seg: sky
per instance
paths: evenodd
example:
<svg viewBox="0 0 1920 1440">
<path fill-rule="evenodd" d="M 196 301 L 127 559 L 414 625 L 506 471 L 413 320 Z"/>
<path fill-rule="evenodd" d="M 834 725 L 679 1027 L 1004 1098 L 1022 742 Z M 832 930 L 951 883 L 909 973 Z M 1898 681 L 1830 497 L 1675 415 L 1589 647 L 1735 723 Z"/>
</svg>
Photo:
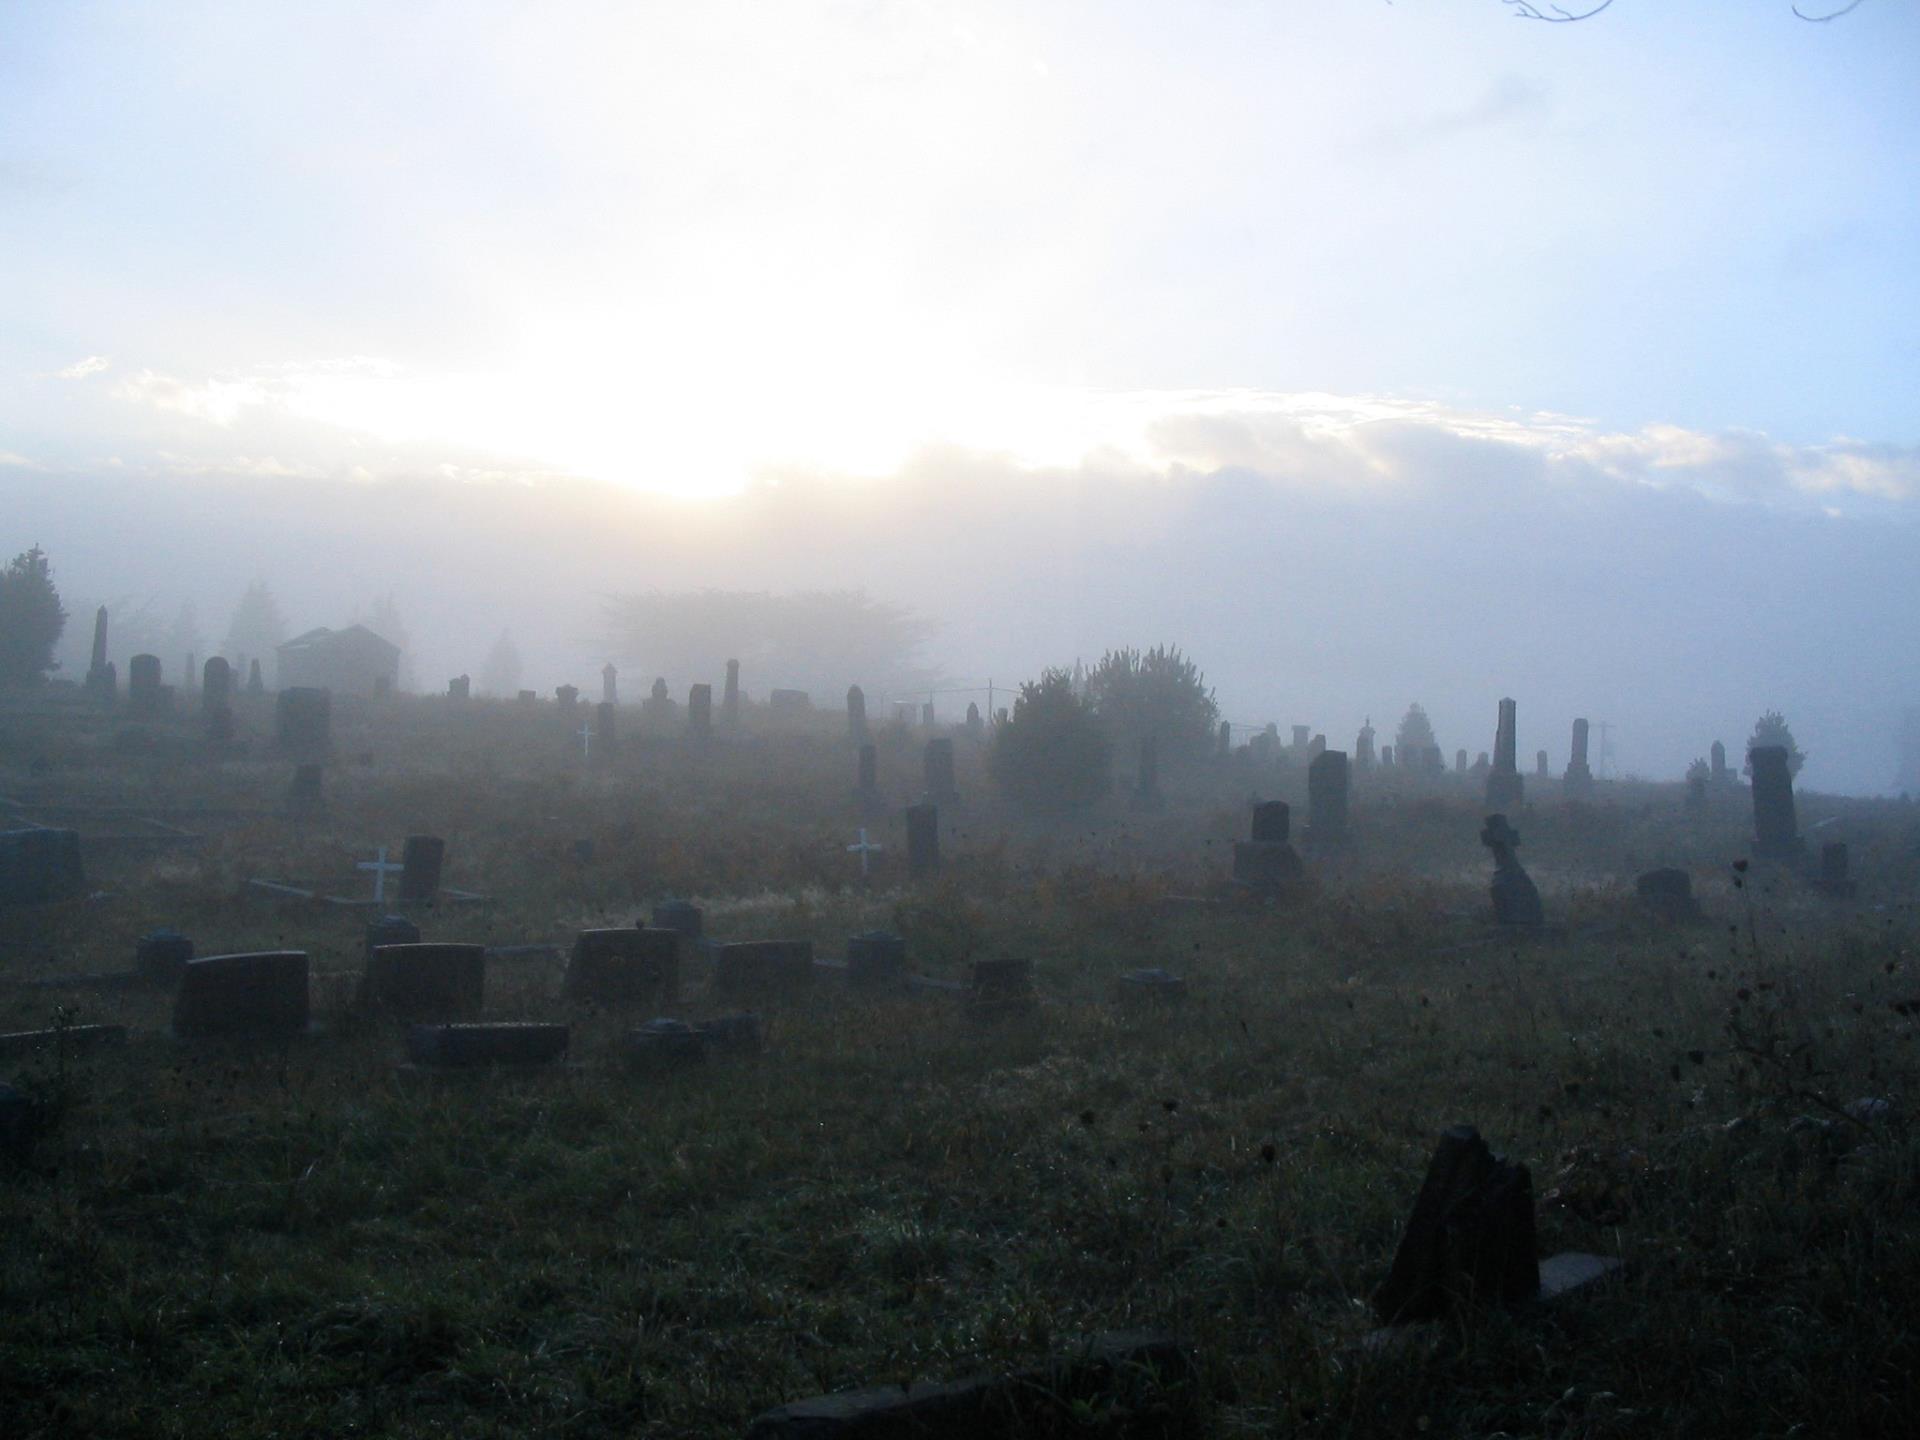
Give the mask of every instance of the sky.
<svg viewBox="0 0 1920 1440">
<path fill-rule="evenodd" d="M 69 595 L 196 607 L 213 632 L 249 579 L 268 578 L 295 627 L 341 623 L 393 591 L 423 680 L 471 669 L 509 626 L 541 687 L 593 674 L 604 596 L 649 587 L 862 587 L 938 622 L 930 659 L 957 679 L 1013 681 L 1115 644 L 1180 643 L 1203 664 L 1229 717 L 1347 732 L 1423 700 L 1449 748 L 1489 749 L 1496 699 L 1521 700 L 1522 746 L 1563 759 L 1572 715 L 1610 720 L 1621 767 L 1663 776 L 1778 706 L 1812 757 L 1804 783 L 1867 793 L 1891 781 L 1891 736 L 1920 679 L 1920 7 L 1880 0 L 1821 25 L 1772 0 L 1621 1 L 1578 25 L 1520 20 L 1499 0 L 870 3 L 106 3 L 12 0 L 0 8 L 0 488 L 9 552 L 42 543 Z"/>
</svg>

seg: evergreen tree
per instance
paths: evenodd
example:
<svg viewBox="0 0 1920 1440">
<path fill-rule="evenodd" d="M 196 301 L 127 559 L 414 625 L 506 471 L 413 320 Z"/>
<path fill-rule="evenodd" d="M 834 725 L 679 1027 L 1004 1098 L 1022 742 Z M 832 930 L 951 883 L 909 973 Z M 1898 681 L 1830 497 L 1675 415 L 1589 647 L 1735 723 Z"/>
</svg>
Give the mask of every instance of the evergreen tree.
<svg viewBox="0 0 1920 1440">
<path fill-rule="evenodd" d="M 67 612 L 62 608 L 46 555 L 37 545 L 15 557 L 0 575 L 0 685 L 25 685 L 37 683 L 58 666 L 52 652 L 65 626 Z"/>
<path fill-rule="evenodd" d="M 1143 738 L 1157 739 L 1163 759 L 1210 753 L 1214 740 L 1219 708 L 1198 667 L 1176 647 L 1160 646 L 1144 652 L 1130 648 L 1108 651 L 1087 677 L 1085 691 L 1091 711 L 1121 753 L 1132 753 Z"/>
<path fill-rule="evenodd" d="M 1071 674 L 1063 669 L 1048 669 L 1038 682 L 1023 682 L 1007 723 L 996 728 L 988 759 L 989 772 L 1002 792 L 1013 802 L 1038 811 L 1086 809 L 1108 793 L 1111 747 L 1088 705 L 1075 696 Z"/>
<path fill-rule="evenodd" d="M 1754 748 L 1764 746 L 1779 746 L 1787 750 L 1790 775 L 1797 777 L 1807 757 L 1797 746 L 1789 726 L 1783 715 L 1778 710 L 1768 710 L 1756 721 L 1753 732 L 1747 743 L 1748 760 L 1742 769 L 1747 776 L 1752 774 L 1751 753 Z"/>
<path fill-rule="evenodd" d="M 1429 750 L 1438 748 L 1437 738 L 1426 712 L 1418 702 L 1412 702 L 1398 726 L 1396 734 L 1396 758 L 1403 764 L 1414 763 Z"/>
<path fill-rule="evenodd" d="M 482 669 L 479 682 L 482 693 L 510 698 L 517 692 L 523 669 L 521 657 L 509 631 L 503 630 L 492 646 Z"/>
<path fill-rule="evenodd" d="M 222 646 L 222 653 L 245 673 L 245 663 L 258 658 L 265 670 L 276 649 L 287 638 L 285 622 L 270 590 L 263 580 L 256 580 L 249 584 L 236 606 Z"/>
</svg>

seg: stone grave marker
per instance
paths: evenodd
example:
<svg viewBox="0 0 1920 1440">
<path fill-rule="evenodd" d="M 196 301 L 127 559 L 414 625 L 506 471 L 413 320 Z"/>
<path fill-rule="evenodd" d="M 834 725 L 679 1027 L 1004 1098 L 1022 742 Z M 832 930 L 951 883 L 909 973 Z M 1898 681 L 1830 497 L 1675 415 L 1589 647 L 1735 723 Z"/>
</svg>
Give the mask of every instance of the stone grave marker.
<svg viewBox="0 0 1920 1440">
<path fill-rule="evenodd" d="M 431 903 L 439 893 L 446 846 L 443 838 L 429 835 L 409 835 L 404 842 L 398 896 L 400 903 Z"/>
<path fill-rule="evenodd" d="M 617 670 L 610 660 L 603 665 L 601 673 L 603 685 L 602 703 L 606 705 L 618 705 Z"/>
<path fill-rule="evenodd" d="M 737 730 L 741 717 L 740 662 L 736 659 L 729 659 L 726 663 L 725 677 L 722 700 L 721 717 L 723 726 L 730 731 Z M 711 694 L 709 686 L 707 690 L 709 712 L 711 704 Z"/>
<path fill-rule="evenodd" d="M 1593 779 L 1589 766 L 1589 722 L 1584 717 L 1573 721 L 1570 757 L 1562 782 L 1563 793 L 1568 799 L 1585 800 L 1592 795 Z"/>
<path fill-rule="evenodd" d="M 174 1035 L 183 1038 L 286 1038 L 305 1034 L 309 1024 L 309 957 L 303 950 L 228 954 L 196 959 L 185 965 L 176 994 L 172 1025 Z"/>
<path fill-rule="evenodd" d="M 522 709 L 533 709 L 537 704 L 538 698 L 537 691 L 530 689 L 519 689 L 516 693 L 516 702 Z"/>
<path fill-rule="evenodd" d="M 903 982 L 906 975 L 906 942 L 899 935 L 883 930 L 874 930 L 850 937 L 847 942 L 847 977 L 850 985 L 875 987 L 888 986 Z"/>
<path fill-rule="evenodd" d="M 616 759 L 618 751 L 617 722 L 617 707 L 614 703 L 602 701 L 596 708 L 593 738 L 593 754 L 601 764 L 610 764 Z"/>
<path fill-rule="evenodd" d="M 563 716 L 571 717 L 577 708 L 579 699 L 579 688 L 570 684 L 565 684 L 557 687 L 555 691 L 558 708 Z"/>
<path fill-rule="evenodd" d="M 688 710 L 688 727 L 690 736 L 697 742 L 704 742 L 712 737 L 712 705 L 711 688 L 709 684 L 701 683 L 692 686 L 689 693 Z"/>
<path fill-rule="evenodd" d="M 325 810 L 323 786 L 324 767 L 317 763 L 305 763 L 296 766 L 289 784 L 288 795 L 288 807 L 294 814 L 313 815 Z"/>
<path fill-rule="evenodd" d="M 812 709 L 810 694 L 805 691 L 787 688 L 771 690 L 768 700 L 768 711 L 773 714 L 787 716 L 810 713 Z"/>
<path fill-rule="evenodd" d="M 1376 763 L 1375 741 L 1376 733 L 1368 715 L 1356 739 L 1353 755 L 1353 764 L 1362 771 L 1370 770 Z"/>
<path fill-rule="evenodd" d="M 1752 800 L 1755 829 L 1754 853 L 1757 857 L 1772 859 L 1795 859 L 1804 851 L 1804 842 L 1798 832 L 1789 756 L 1784 746 L 1757 746 L 1748 751 L 1752 773 Z"/>
<path fill-rule="evenodd" d="M 418 1024 L 408 1027 L 407 1046 L 410 1059 L 418 1066 L 433 1068 L 470 1068 L 536 1066 L 553 1063 L 566 1053 L 571 1029 L 565 1024 L 505 1022 Z"/>
<path fill-rule="evenodd" d="M 977 702 L 969 702 L 965 716 L 964 727 L 969 738 L 977 743 L 984 735 L 985 724 Z"/>
<path fill-rule="evenodd" d="M 1232 876 L 1236 884 L 1255 893 L 1270 893 L 1302 878 L 1304 869 L 1299 856 L 1290 843 L 1290 808 L 1284 801 L 1270 801 L 1254 805 L 1252 815 L 1251 840 L 1234 844 Z"/>
<path fill-rule="evenodd" d="M 699 907 L 683 899 L 668 899 L 655 904 L 650 913 L 653 928 L 674 931 L 690 942 L 698 942 L 703 936 L 703 912 Z"/>
<path fill-rule="evenodd" d="M 292 687 L 278 693 L 275 704 L 275 742 L 281 753 L 309 759 L 326 759 L 332 751 L 331 722 L 331 696 L 328 690 L 312 687 Z"/>
<path fill-rule="evenodd" d="M 452 1020 L 480 1013 L 484 1003 L 485 947 L 479 944 L 417 943 L 382 945 L 374 949 L 363 978 L 362 997 L 366 1004 L 406 1020 L 421 1022 Z"/>
<path fill-rule="evenodd" d="M 1500 925 L 1534 927 L 1544 924 L 1544 916 L 1538 890 L 1518 861 L 1515 851 L 1521 836 L 1510 824 L 1504 814 L 1488 815 L 1481 836 L 1481 841 L 1492 853 L 1496 867 L 1490 890 L 1496 920 Z"/>
<path fill-rule="evenodd" d="M 79 897 L 87 892 L 78 831 L 39 827 L 0 832 L 0 905 L 36 904 Z"/>
<path fill-rule="evenodd" d="M 1523 802 L 1523 779 L 1517 770 L 1517 703 L 1509 697 L 1499 701 L 1494 759 L 1486 777 L 1486 807 L 1491 812 L 1518 812 Z"/>
<path fill-rule="evenodd" d="M 934 703 L 930 700 L 923 704 L 921 711 L 921 723 L 923 728 L 930 730 L 935 728 L 937 723 Z"/>
<path fill-rule="evenodd" d="M 1647 871 L 1637 876 L 1635 884 L 1637 898 L 1643 907 L 1654 916 L 1669 923 L 1688 923 L 1700 920 L 1704 917 L 1693 891 L 1691 877 L 1686 870 L 1675 867 L 1664 867 Z"/>
<path fill-rule="evenodd" d="M 384 946 L 406 946 L 420 944 L 422 937 L 421 929 L 404 915 L 389 914 L 368 922 L 365 928 L 363 946 L 364 961 L 370 966 L 375 951 Z"/>
<path fill-rule="evenodd" d="M 1536 768 L 1535 773 L 1537 779 L 1548 779 L 1550 774 L 1548 752 L 1543 749 L 1536 752 Z"/>
<path fill-rule="evenodd" d="M 171 694 L 162 683 L 162 668 L 160 659 L 150 653 L 133 656 L 129 666 L 128 713 L 130 717 L 141 719 L 154 719 L 166 714 L 170 706 Z"/>
<path fill-rule="evenodd" d="M 84 692 L 98 702 L 110 706 L 117 697 L 117 674 L 107 659 L 107 634 L 109 617 L 107 607 L 102 605 L 96 611 L 89 668 L 84 683 Z"/>
<path fill-rule="evenodd" d="M 856 798 L 864 808 L 870 809 L 877 805 L 880 799 L 877 782 L 877 747 L 870 742 L 861 744 L 858 752 Z"/>
<path fill-rule="evenodd" d="M 1473 1126 L 1459 1125 L 1444 1132 L 1433 1156 L 1385 1282 L 1373 1296 L 1373 1310 L 1384 1325 L 1439 1318 L 1461 1307 L 1493 1303 L 1513 1304 L 1535 1298 L 1540 1288 L 1531 1175 L 1527 1167 L 1495 1157 Z"/>
<path fill-rule="evenodd" d="M 811 985 L 814 978 L 813 947 L 810 941 L 761 940 L 710 944 L 708 951 L 714 963 L 713 987 L 715 994 L 736 995 L 799 990 Z"/>
<path fill-rule="evenodd" d="M 1726 761 L 1726 751 L 1723 743 L 1717 740 L 1712 743 L 1710 751 L 1710 763 L 1712 784 L 1719 785 L 1730 783 L 1731 778 Z"/>
<path fill-rule="evenodd" d="M 266 693 L 261 669 L 260 661 L 256 658 L 249 661 L 249 668 L 246 691 L 251 696 L 261 696 Z"/>
<path fill-rule="evenodd" d="M 905 816 L 907 839 L 909 874 L 914 879 L 927 878 L 937 873 L 940 867 L 938 806 L 928 803 L 908 806 Z"/>
<path fill-rule="evenodd" d="M 1327 750 L 1310 761 L 1308 772 L 1309 817 L 1305 836 L 1306 842 L 1319 848 L 1344 846 L 1350 838 L 1349 815 L 1350 768 L 1348 756 L 1343 752 Z"/>
<path fill-rule="evenodd" d="M 1181 1001 L 1187 998 L 1188 988 L 1184 978 L 1159 966 L 1128 971 L 1118 977 L 1118 992 L 1123 1001 L 1133 1003 L 1164 1003 Z"/>
<path fill-rule="evenodd" d="M 969 1010 L 976 1015 L 993 1017 L 1031 1009 L 1036 1002 L 1032 961 L 1024 958 L 993 958 L 973 961 L 971 965 L 968 998 Z"/>
<path fill-rule="evenodd" d="M 868 727 L 865 694 L 860 685 L 849 686 L 846 696 L 846 708 L 849 736 L 852 741 L 864 746 L 868 736 Z"/>
<path fill-rule="evenodd" d="M 216 655 L 208 658 L 202 669 L 202 681 L 201 696 L 203 713 L 210 715 L 229 706 L 231 702 L 233 685 L 231 665 L 224 657 Z"/>
<path fill-rule="evenodd" d="M 679 1002 L 681 932 L 669 929 L 643 928 L 581 930 L 576 938 L 563 983 L 563 995 L 575 1003 L 672 1005 Z"/>
<path fill-rule="evenodd" d="M 140 937 L 136 942 L 134 968 L 137 977 L 147 983 L 172 986 L 178 983 L 187 965 L 194 957 L 194 943 L 188 936 L 169 928 L 160 928 Z"/>
<path fill-rule="evenodd" d="M 1850 875 L 1850 852 L 1847 843 L 1837 841 L 1824 844 L 1821 853 L 1820 871 L 1811 882 L 1815 889 L 1831 898 L 1851 899 L 1857 894 L 1857 885 Z"/>
<path fill-rule="evenodd" d="M 860 858 L 862 884 L 866 884 L 870 877 L 870 861 L 873 854 L 885 851 L 885 846 L 877 842 L 870 841 L 865 827 L 861 827 L 856 842 L 845 847 L 848 852 L 858 854 Z"/>
<path fill-rule="evenodd" d="M 955 774 L 955 753 L 953 740 L 949 737 L 937 737 L 926 741 L 923 759 L 923 766 L 927 800 L 936 805 L 956 805 L 959 799 Z"/>
</svg>

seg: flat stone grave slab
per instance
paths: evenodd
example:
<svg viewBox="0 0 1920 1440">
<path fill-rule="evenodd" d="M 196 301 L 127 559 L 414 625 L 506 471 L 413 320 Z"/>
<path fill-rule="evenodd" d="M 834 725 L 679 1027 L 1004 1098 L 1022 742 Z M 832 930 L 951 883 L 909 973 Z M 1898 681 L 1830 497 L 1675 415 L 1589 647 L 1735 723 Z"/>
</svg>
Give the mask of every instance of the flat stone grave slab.
<svg viewBox="0 0 1920 1440">
<path fill-rule="evenodd" d="M 404 1019 L 419 1021 L 451 1020 L 480 1013 L 483 1007 L 486 952 L 482 945 L 457 943 L 412 943 L 376 946 L 365 970 L 362 993 L 367 1004 Z"/>
<path fill-rule="evenodd" d="M 103 1048 L 124 1046 L 128 1033 L 127 1028 L 119 1025 L 88 1024 L 58 1028 L 0 1034 L 0 1059 L 10 1059 L 45 1052 L 58 1052 L 63 1049 L 70 1054 L 79 1054 Z"/>
<path fill-rule="evenodd" d="M 184 1038 L 285 1038 L 305 1033 L 309 1025 L 309 957 L 304 951 L 275 951 L 220 955 L 193 960 L 185 966 L 176 994 L 172 1028 L 175 1035 Z"/>
<path fill-rule="evenodd" d="M 851 984 L 866 987 L 879 987 L 899 984 L 905 979 L 906 943 L 902 937 L 887 931 L 870 931 L 849 938 L 847 942 L 847 978 Z"/>
<path fill-rule="evenodd" d="M 662 1017 L 652 1020 L 626 1033 L 623 1044 L 624 1057 L 632 1068 L 652 1071 L 678 1068 L 703 1061 L 706 1056 L 707 1038 L 703 1032 L 687 1021 Z"/>
<path fill-rule="evenodd" d="M 1118 992 L 1122 1000 L 1133 1003 L 1169 1003 L 1187 999 L 1188 987 L 1184 978 L 1162 968 L 1151 967 L 1125 972 L 1117 980 Z"/>
<path fill-rule="evenodd" d="M 743 994 L 798 991 L 810 987 L 815 972 L 812 941 L 763 940 L 711 944 L 708 950 L 713 962 L 713 989 L 720 994 Z"/>
<path fill-rule="evenodd" d="M 568 1050 L 570 1027 L 563 1024 L 495 1022 L 462 1024 L 412 1025 L 407 1032 L 407 1051 L 414 1064 L 423 1068 L 460 1069 L 505 1066 L 543 1066 L 558 1060 Z"/>
<path fill-rule="evenodd" d="M 581 931 L 576 938 L 563 983 L 563 992 L 569 1000 L 588 1003 L 673 1005 L 678 1002 L 680 975 L 679 957 L 681 936 L 678 931 L 656 928 L 607 928 Z"/>
<path fill-rule="evenodd" d="M 1096 1404 L 1111 1422 L 1099 1432 L 1116 1438 L 1194 1433 L 1198 1425 L 1196 1376 L 1189 1349 L 1171 1336 L 1147 1332 L 1103 1334 L 1042 1365 L 952 1382 L 914 1381 L 815 1397 L 782 1405 L 757 1416 L 747 1431 L 748 1440 L 989 1440 L 993 1437 L 1070 1433 L 1078 1410 Z"/>
</svg>

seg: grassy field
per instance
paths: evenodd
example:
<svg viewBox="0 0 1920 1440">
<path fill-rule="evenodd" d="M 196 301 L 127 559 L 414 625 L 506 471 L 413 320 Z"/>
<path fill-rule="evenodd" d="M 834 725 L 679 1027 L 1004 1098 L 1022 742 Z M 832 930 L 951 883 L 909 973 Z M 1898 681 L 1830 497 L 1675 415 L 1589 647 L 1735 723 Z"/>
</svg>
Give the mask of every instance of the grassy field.
<svg viewBox="0 0 1920 1440">
<path fill-rule="evenodd" d="M 31 802 L 225 807 L 200 846 L 90 860 L 93 899 L 0 914 L 0 1030 L 72 1020 L 135 1026 L 124 1051 L 16 1065 L 13 1083 L 58 1107 L 54 1131 L 0 1182 L 0 1434 L 737 1435 L 761 1408 L 821 1391 L 1026 1361 L 1097 1329 L 1172 1328 L 1197 1347 L 1205 1435 L 1907 1435 L 1920 1404 L 1920 1145 L 1914 1136 L 1916 899 L 1915 813 L 1908 807 L 1802 796 L 1802 821 L 1850 839 L 1861 897 L 1836 905 L 1777 869 L 1732 870 L 1750 831 L 1743 792 L 1690 819 L 1675 787 L 1616 785 L 1577 811 L 1540 785 L 1518 827 L 1557 933 L 1522 939 L 1488 933 L 1477 798 L 1463 784 L 1359 781 L 1352 853 L 1311 863 L 1315 887 L 1285 908 L 1168 904 L 1218 891 L 1251 794 L 1303 800 L 1301 776 L 1230 765 L 1167 778 L 1169 811 L 1044 824 L 1001 812 L 963 741 L 964 811 L 943 817 L 944 877 L 909 887 L 898 810 L 917 786 L 918 737 L 882 737 L 889 816 L 863 821 L 852 805 L 853 755 L 828 721 L 696 752 L 634 723 L 616 764 L 585 767 L 553 713 L 408 702 L 341 714 L 324 818 L 277 815 L 289 767 L 259 754 L 208 758 L 186 726 L 140 734 L 42 716 L 5 718 L 0 793 Z M 820 993 L 766 1006 L 768 1049 L 669 1075 L 631 1075 L 616 1060 L 619 1033 L 646 1016 L 569 1008 L 549 961 L 499 961 L 488 975 L 490 1015 L 571 1020 L 572 1064 L 554 1075 L 422 1077 L 401 1073 L 397 1030 L 352 1008 L 365 912 L 238 897 L 252 875 L 365 893 L 353 863 L 420 830 L 448 838 L 447 882 L 495 900 L 422 918 L 427 939 L 566 944 L 581 926 L 629 923 L 662 896 L 694 897 L 717 937 L 810 937 L 825 956 L 874 926 L 906 935 L 913 970 L 958 978 L 971 958 L 1031 957 L 1042 999 L 1035 1014 L 982 1024 L 944 996 Z M 1437 1132 L 1464 1119 L 1534 1172 L 1542 1246 L 1624 1256 L 1624 1277 L 1547 1310 L 1461 1320 L 1406 1348 L 1356 1349 Z M 290 945 L 313 955 L 318 1034 L 268 1050 L 183 1045 L 167 1035 L 168 995 L 44 982 L 129 966 L 135 937 L 163 923 L 191 934 L 201 954 Z M 1688 866 L 1711 920 L 1671 929 L 1637 912 L 1631 877 L 1656 863 Z M 1116 976 L 1150 964 L 1188 976 L 1186 1004 L 1145 1010 L 1116 1001 Z M 844 848 L 862 823 L 889 847 L 868 887 Z M 696 963 L 684 1014 L 711 1014 Z M 1869 1096 L 1891 1102 L 1875 1119 L 1847 1113 Z"/>
</svg>

